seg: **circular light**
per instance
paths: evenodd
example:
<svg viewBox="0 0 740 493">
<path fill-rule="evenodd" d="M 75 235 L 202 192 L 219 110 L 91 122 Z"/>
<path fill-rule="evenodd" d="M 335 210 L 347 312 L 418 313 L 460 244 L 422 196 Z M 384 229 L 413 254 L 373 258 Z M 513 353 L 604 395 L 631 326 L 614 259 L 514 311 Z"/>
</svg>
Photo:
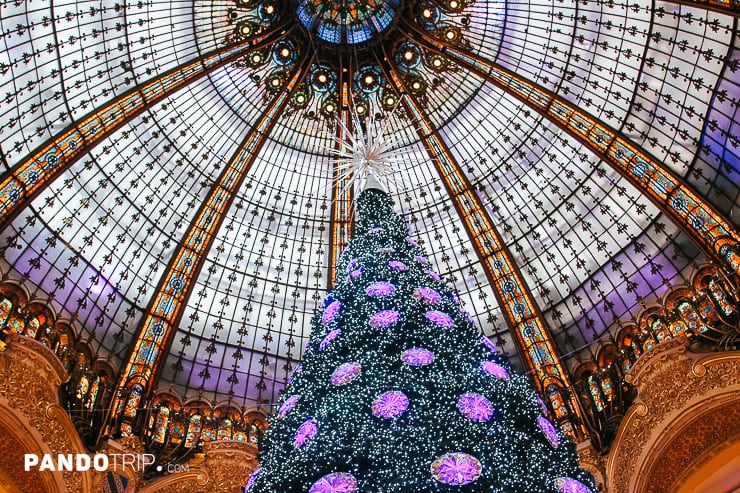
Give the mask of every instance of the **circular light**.
<svg viewBox="0 0 740 493">
<path fill-rule="evenodd" d="M 404 58 L 407 60 L 411 60 L 413 57 L 413 52 L 411 51 L 406 51 L 404 54 Z"/>
<path fill-rule="evenodd" d="M 272 86 L 277 87 L 280 85 L 280 80 L 277 78 L 274 79 L 273 78 L 271 82 Z"/>
<path fill-rule="evenodd" d="M 330 113 L 332 113 L 334 110 L 334 105 L 332 104 L 328 104 L 326 107 L 326 111 Z"/>
<path fill-rule="evenodd" d="M 449 39 L 451 40 L 455 38 L 455 32 L 453 31 L 448 31 L 446 35 L 447 39 Z"/>
<path fill-rule="evenodd" d="M 358 114 L 360 114 L 364 113 L 365 110 L 363 106 L 358 106 L 356 110 Z"/>
<path fill-rule="evenodd" d="M 262 55 L 257 54 L 253 55 L 252 60 L 255 63 L 259 63 L 261 60 L 261 56 Z"/>
<path fill-rule="evenodd" d="M 283 48 L 281 51 L 281 55 L 284 57 L 286 57 L 290 55 L 290 50 L 287 48 Z"/>
<path fill-rule="evenodd" d="M 374 81 L 374 79 L 372 75 L 367 75 L 364 80 L 366 85 L 369 85 L 373 83 Z"/>
<path fill-rule="evenodd" d="M 424 9 L 423 11 L 423 15 L 426 19 L 427 18 L 431 17 L 431 10 L 429 9 Z"/>
<path fill-rule="evenodd" d="M 266 11 L 268 14 L 272 14 L 274 11 L 274 7 L 273 5 L 269 5 L 266 7 Z"/>
<path fill-rule="evenodd" d="M 449 5 L 453 9 L 457 8 L 459 4 L 458 3 L 456 0 L 452 0 Z"/>
<path fill-rule="evenodd" d="M 395 102 L 394 98 L 390 97 L 389 96 L 386 100 L 386 104 L 389 106 L 394 104 Z"/>
<path fill-rule="evenodd" d="M 439 59 L 437 58 L 433 60 L 433 65 L 436 67 L 440 67 L 442 65 L 442 61 Z"/>
<path fill-rule="evenodd" d="M 251 26 L 250 26 L 247 24 L 246 24 L 242 26 L 240 30 L 242 35 L 247 36 L 250 34 L 251 34 Z"/>
<path fill-rule="evenodd" d="M 419 82 L 415 82 L 412 84 L 412 88 L 416 90 L 419 90 L 421 88 L 421 84 Z"/>
<path fill-rule="evenodd" d="M 318 81 L 321 83 L 325 83 L 327 80 L 327 76 L 323 73 L 318 76 Z"/>
<path fill-rule="evenodd" d="M 302 95 L 298 95 L 296 99 L 298 103 L 303 103 L 305 101 L 305 97 Z"/>
</svg>

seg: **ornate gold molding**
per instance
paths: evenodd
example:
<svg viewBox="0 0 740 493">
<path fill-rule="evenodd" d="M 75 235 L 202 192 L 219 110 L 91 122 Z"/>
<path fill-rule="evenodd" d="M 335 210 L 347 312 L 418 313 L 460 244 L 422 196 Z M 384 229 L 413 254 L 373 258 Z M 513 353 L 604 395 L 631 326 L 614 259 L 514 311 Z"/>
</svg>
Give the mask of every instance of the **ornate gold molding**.
<svg viewBox="0 0 740 493">
<path fill-rule="evenodd" d="M 731 405 L 740 406 L 740 352 L 728 352 L 705 354 L 693 353 L 687 350 L 687 338 L 682 336 L 651 348 L 641 356 L 624 379 L 636 386 L 638 397 L 627 412 L 618 431 L 606 463 L 607 489 L 610 493 L 654 493 L 657 487 L 666 488 L 677 481 L 682 469 L 690 469 L 700 453 L 682 456 L 684 462 L 679 464 L 672 461 L 669 476 L 659 474 L 654 466 L 657 457 L 668 448 L 687 443 L 683 438 L 685 433 L 693 428 L 704 434 L 703 443 L 713 446 L 723 446 L 719 441 L 710 438 L 718 433 L 726 439 L 737 433 L 732 425 L 723 421 L 725 428 L 721 430 L 705 430 L 699 425 L 716 411 Z"/>
<path fill-rule="evenodd" d="M 63 454 L 87 454 L 73 424 L 59 402 L 58 391 L 59 387 L 68 377 L 66 371 L 54 353 L 38 341 L 16 334 L 9 334 L 6 339 L 7 347 L 0 355 L 0 421 L 7 423 L 15 422 L 21 428 L 13 439 L 21 441 L 23 436 L 29 440 L 30 453 Z M 75 493 L 92 491 L 93 472 L 50 472 L 54 485 L 53 491 Z"/>
<path fill-rule="evenodd" d="M 240 493 L 249 476 L 258 466 L 256 458 L 258 451 L 254 445 L 247 443 L 235 441 L 218 441 L 204 443 L 205 461 L 202 466 L 185 471 L 175 473 L 153 481 L 137 492 L 140 493 Z"/>
</svg>

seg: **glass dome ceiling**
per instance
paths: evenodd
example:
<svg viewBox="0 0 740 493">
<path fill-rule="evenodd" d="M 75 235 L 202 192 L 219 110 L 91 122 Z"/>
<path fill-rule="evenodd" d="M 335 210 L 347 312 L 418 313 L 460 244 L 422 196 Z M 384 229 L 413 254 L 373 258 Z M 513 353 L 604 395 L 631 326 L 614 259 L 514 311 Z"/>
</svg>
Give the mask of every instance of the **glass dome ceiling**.
<svg viewBox="0 0 740 493">
<path fill-rule="evenodd" d="M 303 2 L 221 0 L 114 3 L 81 0 L 2 3 L 2 161 L 0 269 L 5 279 L 23 283 L 32 298 L 47 302 L 75 327 L 101 358 L 128 375 L 144 374 L 153 388 L 172 388 L 183 396 L 248 405 L 273 402 L 301 357 L 311 317 L 331 283 L 334 261 L 347 233 L 349 195 L 333 185 L 336 174 L 332 136 L 343 138 L 336 119 L 372 113 L 405 158 L 390 192 L 409 227 L 443 277 L 454 285 L 483 332 L 522 369 L 529 369 L 516 347 L 523 336 L 508 296 L 516 293 L 552 338 L 556 356 L 566 369 L 595 356 L 599 347 L 673 287 L 686 283 L 701 262 L 713 261 L 731 270 L 732 248 L 737 248 L 740 185 L 738 151 L 737 15 L 728 4 L 696 2 L 527 1 Z M 619 167 L 619 160 L 641 151 L 681 185 L 664 186 L 651 167 Z M 711 233 L 716 218 L 724 221 L 724 236 Z M 605 142 L 631 144 L 610 154 Z M 509 293 L 501 275 L 517 280 Z M 734 237 L 729 247 L 715 240 Z M 493 259 L 508 260 L 500 270 Z"/>
</svg>

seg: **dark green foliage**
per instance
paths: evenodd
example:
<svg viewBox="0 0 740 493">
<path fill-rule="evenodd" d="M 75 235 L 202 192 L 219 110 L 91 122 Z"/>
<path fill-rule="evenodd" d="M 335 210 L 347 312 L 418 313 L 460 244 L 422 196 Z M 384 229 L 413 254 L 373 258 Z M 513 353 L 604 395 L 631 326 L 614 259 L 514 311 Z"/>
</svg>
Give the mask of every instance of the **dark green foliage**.
<svg viewBox="0 0 740 493">
<path fill-rule="evenodd" d="M 544 410 L 523 376 L 513 374 L 507 362 L 483 344 L 479 332 L 458 305 L 451 289 L 427 272 L 422 250 L 407 236 L 405 226 L 393 210 L 387 194 L 371 189 L 360 194 L 355 237 L 339 261 L 337 281 L 324 306 L 339 300 L 341 308 L 333 321 L 322 323 L 323 310 L 312 319 L 313 330 L 301 370 L 285 389 L 281 401 L 300 394 L 298 404 L 283 417 L 273 416 L 263 445 L 259 477 L 249 493 L 308 492 L 319 478 L 333 472 L 349 472 L 357 479 L 358 491 L 369 493 L 456 492 L 555 492 L 554 478 L 573 477 L 591 486 L 591 478 L 578 468 L 572 445 L 561 436 L 558 448 L 553 447 L 536 423 Z M 482 464 L 481 476 L 465 486 L 443 485 L 430 473 L 433 460 L 450 452 L 462 452 L 476 457 Z M 493 404 L 495 416 L 487 422 L 474 422 L 458 410 L 458 397 L 467 392 L 482 394 Z M 396 418 L 386 419 L 374 416 L 371 407 L 378 395 L 391 390 L 402 391 L 409 399 L 409 408 Z M 352 382 L 338 386 L 331 383 L 332 374 L 339 365 L 351 361 L 361 364 L 362 371 Z M 412 367 L 400 358 L 404 350 L 420 346 L 435 353 L 433 364 Z M 318 434 L 297 450 L 293 444 L 296 429 L 309 418 L 318 423 Z M 401 319 L 390 327 L 372 327 L 368 321 L 381 310 L 397 310 Z M 397 289 L 388 297 L 369 297 L 365 289 L 378 280 L 392 283 Z M 493 361 L 510 370 L 510 379 L 498 379 L 480 368 L 483 361 Z M 430 306 L 413 295 L 416 289 L 423 286 L 437 290 L 442 300 Z M 426 315 L 429 310 L 444 312 L 453 319 L 455 327 L 443 327 L 430 321 Z M 333 329 L 341 329 L 341 334 L 321 351 L 322 339 Z M 401 272 L 388 264 L 392 260 L 403 262 L 409 269 Z M 355 280 L 350 273 L 361 272 Z"/>
</svg>

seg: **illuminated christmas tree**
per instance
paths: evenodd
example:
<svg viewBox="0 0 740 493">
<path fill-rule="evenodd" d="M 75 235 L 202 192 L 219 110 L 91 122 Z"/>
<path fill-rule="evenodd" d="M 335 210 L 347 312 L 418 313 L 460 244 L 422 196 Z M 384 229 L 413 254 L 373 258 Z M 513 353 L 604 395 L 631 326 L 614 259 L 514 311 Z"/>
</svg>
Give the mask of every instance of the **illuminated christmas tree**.
<svg viewBox="0 0 740 493">
<path fill-rule="evenodd" d="M 370 187 L 358 197 L 355 236 L 339 260 L 336 284 L 313 320 L 313 329 L 302 366 L 298 367 L 283 394 L 277 413 L 273 416 L 261 450 L 260 467 L 251 477 L 246 489 L 247 493 L 276 493 L 551 492 L 587 493 L 592 489 L 592 478 L 578 467 L 574 449 L 546 418 L 547 410 L 522 376 L 516 374 L 487 338 L 480 335 L 469 314 L 461 308 L 457 295 L 442 281 L 394 211 L 387 193 Z"/>
</svg>

